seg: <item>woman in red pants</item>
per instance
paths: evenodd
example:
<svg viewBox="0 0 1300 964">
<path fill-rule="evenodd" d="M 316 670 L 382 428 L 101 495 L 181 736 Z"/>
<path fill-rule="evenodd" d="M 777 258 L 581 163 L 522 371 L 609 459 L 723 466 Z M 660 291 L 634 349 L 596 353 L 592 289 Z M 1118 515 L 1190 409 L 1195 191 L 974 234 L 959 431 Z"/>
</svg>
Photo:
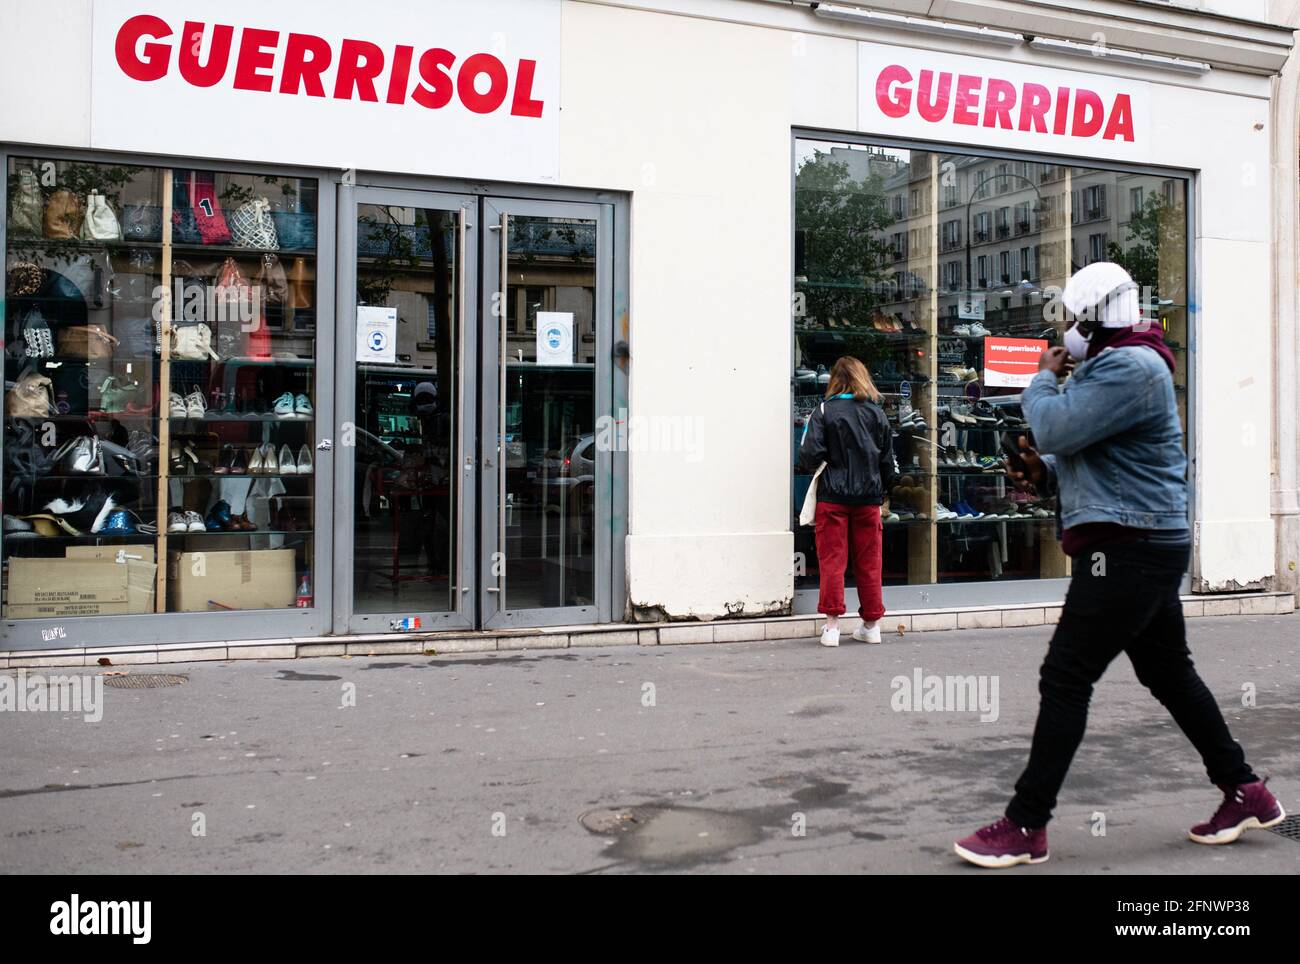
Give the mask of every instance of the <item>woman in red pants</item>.
<svg viewBox="0 0 1300 964">
<path fill-rule="evenodd" d="M 888 419 L 880 406 L 881 397 L 863 363 L 845 355 L 833 365 L 825 399 L 808 420 L 801 443 L 799 461 L 803 470 L 812 473 L 824 462 L 825 466 L 817 481 L 815 535 L 820 577 L 819 611 L 828 617 L 820 639 L 823 646 L 839 646 L 838 617 L 845 612 L 844 575 L 851 555 L 863 623 L 852 635 L 858 641 L 880 643 L 879 621 L 885 613 L 882 599 L 881 504 L 898 476 Z"/>
</svg>

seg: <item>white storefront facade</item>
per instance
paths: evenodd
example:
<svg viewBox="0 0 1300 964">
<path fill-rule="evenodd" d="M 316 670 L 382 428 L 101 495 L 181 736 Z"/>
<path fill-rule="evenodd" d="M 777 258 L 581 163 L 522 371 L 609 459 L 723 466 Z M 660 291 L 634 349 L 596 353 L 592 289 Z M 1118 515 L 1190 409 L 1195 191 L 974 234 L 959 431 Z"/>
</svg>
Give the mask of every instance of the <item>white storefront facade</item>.
<svg viewBox="0 0 1300 964">
<path fill-rule="evenodd" d="M 653 625 L 796 615 L 815 610 L 815 553 L 794 519 L 807 482 L 791 464 L 800 426 L 839 353 L 866 359 L 888 400 L 909 482 L 892 495 L 886 537 L 886 605 L 905 612 L 1060 603 L 1070 567 L 1056 546 L 1051 503 L 1017 505 L 997 473 L 979 465 L 1017 425 L 1013 354 L 1060 335 L 1050 316 L 1051 289 L 1091 260 L 1124 260 L 1174 351 L 1192 483 L 1190 593 L 1294 592 L 1296 546 L 1295 343 L 1294 276 L 1280 281 L 1279 203 L 1296 204 L 1276 158 L 1296 166 L 1295 121 L 1278 131 L 1278 88 L 1293 36 L 1261 3 L 1190 9 L 1158 2 L 809 4 L 744 0 L 403 2 L 356 7 L 187 0 L 157 12 L 125 0 L 56 0 L 9 14 L 0 46 L 0 158 L 6 169 L 5 611 L 0 652 L 92 653 L 97 648 L 238 647 L 297 640 L 519 636 Z M 239 289 L 234 322 L 213 313 L 208 290 Z"/>
</svg>

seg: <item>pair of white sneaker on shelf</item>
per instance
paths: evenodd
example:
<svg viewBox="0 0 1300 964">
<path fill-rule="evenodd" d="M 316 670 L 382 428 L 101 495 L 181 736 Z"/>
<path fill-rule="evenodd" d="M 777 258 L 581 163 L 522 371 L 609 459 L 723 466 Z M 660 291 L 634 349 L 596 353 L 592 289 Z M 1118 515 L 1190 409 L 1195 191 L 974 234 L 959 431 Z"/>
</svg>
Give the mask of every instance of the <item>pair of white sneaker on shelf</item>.
<svg viewBox="0 0 1300 964">
<path fill-rule="evenodd" d="M 186 511 L 182 512 L 172 512 L 168 514 L 167 532 L 173 534 L 192 532 L 206 532 L 207 528 L 204 517 L 195 511 Z"/>
<path fill-rule="evenodd" d="M 207 410 L 206 402 L 201 391 L 197 387 L 188 395 L 183 397 L 178 393 L 172 391 L 169 395 L 169 413 L 172 418 L 204 418 Z"/>
<path fill-rule="evenodd" d="M 881 643 L 881 636 L 879 621 L 870 623 L 864 622 L 852 633 L 851 638 L 856 641 L 868 643 Z M 834 629 L 824 626 L 820 640 L 821 645 L 829 647 L 838 647 L 840 633 L 838 627 Z"/>
</svg>

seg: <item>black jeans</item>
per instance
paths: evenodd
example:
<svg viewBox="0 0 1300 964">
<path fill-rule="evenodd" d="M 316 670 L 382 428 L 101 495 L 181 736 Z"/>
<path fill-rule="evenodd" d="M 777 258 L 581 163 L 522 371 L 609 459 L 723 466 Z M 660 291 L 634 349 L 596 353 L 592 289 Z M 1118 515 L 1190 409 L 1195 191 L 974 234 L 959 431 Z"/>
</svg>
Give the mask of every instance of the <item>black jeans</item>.
<svg viewBox="0 0 1300 964">
<path fill-rule="evenodd" d="M 1186 642 L 1179 587 L 1191 553 L 1188 546 L 1161 546 L 1141 542 L 1115 545 L 1074 558 L 1073 575 L 1060 618 L 1040 672 L 1040 707 L 1028 763 L 1005 815 L 1022 828 L 1046 826 L 1076 750 L 1083 738 L 1092 688 L 1118 653 L 1126 651 L 1139 679 L 1163 705 L 1202 756 L 1210 781 L 1224 787 L 1255 781 L 1240 745 L 1233 740 L 1213 695 L 1196 673 Z"/>
</svg>

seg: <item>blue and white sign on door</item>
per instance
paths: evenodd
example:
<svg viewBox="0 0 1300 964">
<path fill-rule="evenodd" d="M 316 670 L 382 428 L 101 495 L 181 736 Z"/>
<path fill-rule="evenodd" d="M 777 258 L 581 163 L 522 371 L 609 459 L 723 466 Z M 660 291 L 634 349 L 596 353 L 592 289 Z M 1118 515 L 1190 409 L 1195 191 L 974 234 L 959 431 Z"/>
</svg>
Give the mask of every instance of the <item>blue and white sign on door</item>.
<svg viewBox="0 0 1300 964">
<path fill-rule="evenodd" d="M 380 306 L 357 306 L 357 361 L 363 363 L 384 363 L 391 364 L 396 362 L 396 344 L 397 312 L 395 308 Z"/>
<path fill-rule="evenodd" d="M 552 312 L 538 311 L 536 323 L 536 362 L 542 365 L 572 365 L 574 361 L 574 316 L 572 312 Z"/>
</svg>

